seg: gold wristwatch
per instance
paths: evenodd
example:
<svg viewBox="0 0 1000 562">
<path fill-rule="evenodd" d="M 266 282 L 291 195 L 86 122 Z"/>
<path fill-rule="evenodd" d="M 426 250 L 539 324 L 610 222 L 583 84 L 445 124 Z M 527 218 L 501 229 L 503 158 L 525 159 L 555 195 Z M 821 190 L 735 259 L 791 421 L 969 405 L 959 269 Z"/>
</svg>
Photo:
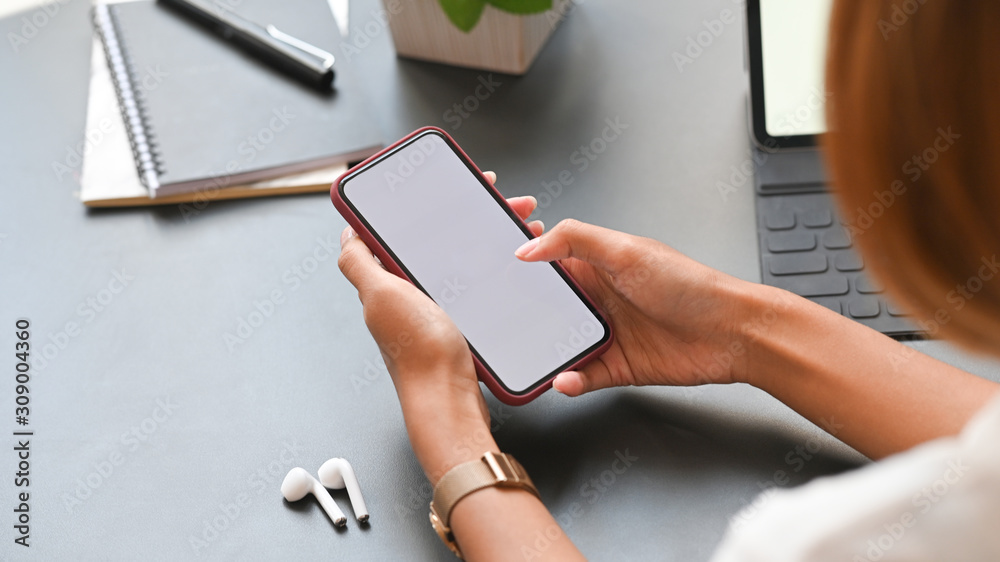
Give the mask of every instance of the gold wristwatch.
<svg viewBox="0 0 1000 562">
<path fill-rule="evenodd" d="M 433 527 L 444 543 L 461 559 L 462 555 L 450 527 L 450 516 L 453 508 L 464 497 L 478 490 L 493 486 L 518 488 L 526 490 L 538 497 L 538 491 L 522 466 L 512 456 L 502 453 L 486 452 L 481 459 L 461 464 L 452 468 L 440 479 L 435 488 L 430 506 L 430 520 Z"/>
</svg>

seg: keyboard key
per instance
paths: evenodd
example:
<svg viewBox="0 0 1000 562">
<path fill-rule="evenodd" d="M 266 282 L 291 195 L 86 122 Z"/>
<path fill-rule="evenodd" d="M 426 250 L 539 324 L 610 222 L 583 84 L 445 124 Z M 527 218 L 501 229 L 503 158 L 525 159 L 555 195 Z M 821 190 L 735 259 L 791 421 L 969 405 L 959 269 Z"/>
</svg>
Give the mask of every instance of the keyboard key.
<svg viewBox="0 0 1000 562">
<path fill-rule="evenodd" d="M 805 254 L 795 254 L 771 256 L 766 258 L 768 269 L 772 275 L 784 275 L 827 272 L 828 266 L 828 262 L 825 255 L 814 253 L 809 253 Z"/>
<path fill-rule="evenodd" d="M 872 318 L 878 316 L 880 311 L 879 300 L 873 297 L 862 297 L 853 297 L 848 303 L 848 308 L 850 316 L 857 318 Z"/>
<path fill-rule="evenodd" d="M 804 232 L 787 232 L 783 233 L 775 233 L 767 235 L 767 246 L 770 251 L 776 253 L 802 251 L 806 251 L 815 249 L 817 245 L 815 234 Z"/>
<path fill-rule="evenodd" d="M 845 249 L 851 247 L 851 241 L 847 230 L 842 227 L 836 227 L 825 232 L 823 236 L 823 245 L 828 249 Z"/>
<path fill-rule="evenodd" d="M 839 314 L 843 313 L 841 302 L 839 298 L 823 297 L 809 299 L 816 303 L 826 307 L 835 312 Z"/>
<path fill-rule="evenodd" d="M 872 280 L 868 276 L 860 275 L 856 278 L 855 287 L 859 293 L 874 294 L 883 292 L 884 288 Z"/>
<path fill-rule="evenodd" d="M 891 302 L 886 302 L 886 308 L 888 313 L 893 316 L 900 317 L 910 316 L 910 313 L 906 310 L 898 306 Z"/>
<path fill-rule="evenodd" d="M 841 275 L 823 274 L 825 275 L 809 275 L 785 277 L 777 277 L 773 280 L 775 286 L 805 297 L 835 296 L 848 294 L 850 288 L 848 279 Z"/>
<path fill-rule="evenodd" d="M 838 271 L 847 272 L 859 271 L 862 270 L 864 265 L 863 260 L 860 255 L 852 252 L 845 253 L 841 253 L 834 258 L 835 267 Z"/>
<path fill-rule="evenodd" d="M 781 209 L 768 212 L 765 221 L 766 226 L 770 230 L 786 230 L 794 228 L 796 224 L 795 216 L 793 212 L 789 210 Z"/>
<path fill-rule="evenodd" d="M 821 228 L 831 226 L 833 223 L 833 216 L 830 210 L 826 209 L 812 211 L 802 212 L 799 217 L 803 225 L 809 228 Z"/>
</svg>

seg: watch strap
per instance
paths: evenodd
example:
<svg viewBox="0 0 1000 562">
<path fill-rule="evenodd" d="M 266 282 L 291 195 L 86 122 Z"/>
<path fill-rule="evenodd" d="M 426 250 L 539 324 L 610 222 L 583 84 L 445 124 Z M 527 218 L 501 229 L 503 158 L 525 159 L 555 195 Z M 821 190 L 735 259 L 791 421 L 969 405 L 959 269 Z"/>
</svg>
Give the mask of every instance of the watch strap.
<svg viewBox="0 0 1000 562">
<path fill-rule="evenodd" d="M 461 464 L 451 469 L 440 479 L 435 487 L 431 504 L 431 521 L 444 542 L 461 558 L 461 555 L 450 529 L 450 516 L 455 505 L 464 497 L 476 491 L 492 486 L 518 488 L 526 490 L 539 497 L 537 489 L 524 469 L 513 456 L 502 453 L 487 452 L 480 459 Z"/>
</svg>

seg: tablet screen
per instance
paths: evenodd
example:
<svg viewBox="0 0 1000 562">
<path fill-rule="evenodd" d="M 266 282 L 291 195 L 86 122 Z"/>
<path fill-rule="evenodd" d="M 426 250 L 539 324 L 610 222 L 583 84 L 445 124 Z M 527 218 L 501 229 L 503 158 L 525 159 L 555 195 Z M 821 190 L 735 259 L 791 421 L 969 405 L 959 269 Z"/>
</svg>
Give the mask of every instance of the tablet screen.
<svg viewBox="0 0 1000 562">
<path fill-rule="evenodd" d="M 760 0 L 760 16 L 765 122 L 766 132 L 773 137 L 822 134 L 826 131 L 824 107 L 826 99 L 824 84 L 824 73 L 829 21 L 833 0 Z"/>
</svg>

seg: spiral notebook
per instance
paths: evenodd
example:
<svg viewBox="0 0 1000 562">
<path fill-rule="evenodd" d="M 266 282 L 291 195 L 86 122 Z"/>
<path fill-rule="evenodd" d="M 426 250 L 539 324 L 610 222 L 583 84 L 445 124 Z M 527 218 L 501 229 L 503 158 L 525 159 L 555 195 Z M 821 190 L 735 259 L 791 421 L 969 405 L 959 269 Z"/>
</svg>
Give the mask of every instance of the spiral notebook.
<svg viewBox="0 0 1000 562">
<path fill-rule="evenodd" d="M 240 50 L 171 9 L 150 0 L 112 4 L 97 4 L 94 8 L 94 23 L 101 40 L 139 179 L 153 199 L 212 190 L 216 192 L 237 185 L 323 169 L 367 157 L 382 146 L 378 129 L 366 108 L 364 96 L 347 70 L 339 67 L 334 92 L 324 93 L 310 89 Z M 269 22 L 321 48 L 334 52 L 340 36 L 326 0 L 241 0 L 239 8 L 242 15 L 256 21 Z"/>
</svg>

